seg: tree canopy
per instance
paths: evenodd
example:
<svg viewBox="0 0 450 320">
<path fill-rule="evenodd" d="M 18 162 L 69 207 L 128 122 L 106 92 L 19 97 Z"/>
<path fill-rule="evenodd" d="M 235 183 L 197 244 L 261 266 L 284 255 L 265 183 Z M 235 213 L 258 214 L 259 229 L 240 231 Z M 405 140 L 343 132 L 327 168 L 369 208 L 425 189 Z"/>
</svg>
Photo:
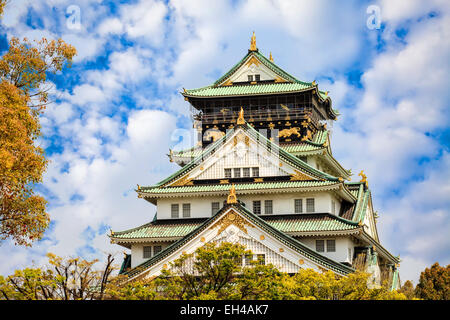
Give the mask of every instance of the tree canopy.
<svg viewBox="0 0 450 320">
<path fill-rule="evenodd" d="M 44 38 L 38 41 L 20 40 L 14 37 L 10 40 L 8 50 L 0 59 L 0 212 L 0 240 L 11 239 L 20 245 L 31 245 L 33 241 L 41 238 L 49 223 L 49 217 L 46 211 L 46 200 L 35 192 L 36 184 L 41 182 L 48 163 L 43 148 L 38 145 L 37 141 L 41 134 L 41 128 L 39 118 L 49 101 L 49 95 L 50 86 L 47 80 L 47 74 L 59 72 L 66 66 L 70 66 L 72 59 L 76 53 L 76 49 L 62 40 L 48 40 Z M 2 14 L 6 1 L 0 1 L 0 15 Z"/>
</svg>

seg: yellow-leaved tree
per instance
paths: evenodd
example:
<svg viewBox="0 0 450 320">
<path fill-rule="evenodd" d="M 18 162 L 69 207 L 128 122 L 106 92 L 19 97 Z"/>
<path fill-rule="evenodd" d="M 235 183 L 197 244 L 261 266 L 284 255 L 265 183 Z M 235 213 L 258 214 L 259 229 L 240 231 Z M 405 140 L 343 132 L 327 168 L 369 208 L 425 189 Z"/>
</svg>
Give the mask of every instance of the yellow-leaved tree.
<svg viewBox="0 0 450 320">
<path fill-rule="evenodd" d="M 62 40 L 48 40 L 44 38 L 39 41 L 20 40 L 16 38 L 12 38 L 9 43 L 9 49 L 0 59 L 0 241 L 10 238 L 20 245 L 30 245 L 35 240 L 41 238 L 49 223 L 49 217 L 46 211 L 46 202 L 44 198 L 34 192 L 35 185 L 41 182 L 48 161 L 45 157 L 44 150 L 36 144 L 37 138 L 41 135 L 39 117 L 49 102 L 48 93 L 47 73 L 60 71 L 66 66 L 71 64 L 73 57 L 76 53 L 76 49 Z M 0 16 L 6 1 L 0 1 Z"/>
</svg>

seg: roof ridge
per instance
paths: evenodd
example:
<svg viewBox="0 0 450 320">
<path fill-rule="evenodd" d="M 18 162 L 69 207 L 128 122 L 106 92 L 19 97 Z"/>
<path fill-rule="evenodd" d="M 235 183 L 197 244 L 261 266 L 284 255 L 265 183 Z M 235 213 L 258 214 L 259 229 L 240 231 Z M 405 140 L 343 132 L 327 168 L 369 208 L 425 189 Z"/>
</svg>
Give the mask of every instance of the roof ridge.
<svg viewBox="0 0 450 320">
<path fill-rule="evenodd" d="M 200 232 L 216 219 L 224 212 L 230 208 L 233 208 L 239 212 L 244 214 L 246 218 L 254 222 L 259 222 L 259 227 L 266 228 L 266 231 L 270 233 L 279 240 L 283 242 L 279 237 L 283 238 L 292 245 L 304 255 L 319 264 L 325 265 L 330 269 L 346 274 L 354 271 L 354 269 L 333 260 L 313 250 L 294 238 L 276 229 L 249 210 L 238 202 L 234 204 L 228 204 L 223 207 L 213 216 L 209 217 L 206 221 L 182 238 L 176 241 L 160 252 L 151 258 L 123 274 L 133 277 L 147 269 L 162 258 L 172 253 L 176 248 L 190 240 L 196 234 Z M 285 244 L 289 246 L 286 242 Z"/>
</svg>

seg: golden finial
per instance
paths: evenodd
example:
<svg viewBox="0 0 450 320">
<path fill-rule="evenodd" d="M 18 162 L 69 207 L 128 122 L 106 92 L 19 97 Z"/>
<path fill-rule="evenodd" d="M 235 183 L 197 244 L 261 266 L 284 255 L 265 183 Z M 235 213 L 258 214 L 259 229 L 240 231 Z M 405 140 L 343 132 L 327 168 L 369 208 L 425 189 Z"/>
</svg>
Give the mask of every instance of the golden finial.
<svg viewBox="0 0 450 320">
<path fill-rule="evenodd" d="M 232 186 L 230 190 L 230 192 L 227 199 L 227 204 L 233 204 L 237 203 L 237 200 L 235 188 L 234 184 L 232 184 Z"/>
<path fill-rule="evenodd" d="M 239 116 L 236 123 L 239 125 L 245 124 L 244 113 L 244 111 L 242 107 L 241 108 L 241 109 L 239 113 Z"/>
<path fill-rule="evenodd" d="M 253 30 L 253 34 L 251 38 L 250 51 L 257 51 L 256 42 L 256 38 L 255 33 Z"/>
<path fill-rule="evenodd" d="M 273 57 L 271 51 L 270 54 L 269 58 L 271 62 L 274 62 Z"/>
<path fill-rule="evenodd" d="M 138 183 L 137 186 L 138 190 L 140 190 L 140 185 Z"/>
<path fill-rule="evenodd" d="M 170 162 L 173 162 L 173 150 L 171 149 L 169 149 L 169 156 Z"/>
<path fill-rule="evenodd" d="M 316 85 L 316 81 L 314 80 L 313 79 L 312 85 L 316 86 L 314 85 Z"/>
<path fill-rule="evenodd" d="M 187 93 L 187 91 L 183 86 L 183 89 L 184 93 Z"/>
<path fill-rule="evenodd" d="M 366 187 L 368 187 L 368 184 L 367 177 L 364 173 L 362 169 L 361 171 L 358 175 L 359 177 L 360 175 L 362 179 L 359 181 L 365 183 Z"/>
</svg>

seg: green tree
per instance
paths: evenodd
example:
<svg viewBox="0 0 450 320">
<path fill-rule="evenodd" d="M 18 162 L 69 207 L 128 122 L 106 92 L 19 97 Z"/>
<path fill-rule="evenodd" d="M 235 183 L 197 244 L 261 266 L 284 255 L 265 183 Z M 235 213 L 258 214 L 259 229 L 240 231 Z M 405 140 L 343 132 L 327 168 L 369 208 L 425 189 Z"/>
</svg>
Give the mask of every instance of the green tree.
<svg viewBox="0 0 450 320">
<path fill-rule="evenodd" d="M 0 240 L 11 239 L 17 244 L 30 246 L 34 241 L 41 238 L 49 223 L 49 217 L 46 211 L 46 200 L 34 192 L 35 185 L 41 182 L 48 163 L 42 148 L 36 144 L 36 140 L 41 136 L 39 117 L 49 102 L 48 95 L 50 88 L 47 81 L 47 74 L 59 72 L 66 66 L 70 66 L 73 57 L 76 53 L 75 48 L 61 40 L 48 40 L 44 38 L 39 41 L 30 42 L 26 38 L 22 42 L 16 38 L 12 38 L 9 43 L 9 49 L 0 59 Z M 0 15 L 2 14 L 6 1 L 0 1 Z"/>
<path fill-rule="evenodd" d="M 408 280 L 401 286 L 399 292 L 404 294 L 407 298 L 407 299 L 411 300 L 416 298 L 415 293 L 414 285 L 413 285 L 412 281 Z"/>
<path fill-rule="evenodd" d="M 447 267 L 440 266 L 438 262 L 436 262 L 429 268 L 427 268 L 421 273 L 420 278 L 415 290 L 415 293 L 418 298 L 429 300 L 450 300 L 450 265 L 445 266 Z"/>
<path fill-rule="evenodd" d="M 135 299 L 140 296 L 149 299 L 189 299 L 194 300 L 225 299 L 244 300 L 249 299 L 286 300 L 305 299 L 328 300 L 332 299 L 341 300 L 381 300 L 406 299 L 405 295 L 396 291 L 391 291 L 387 285 L 372 289 L 367 286 L 369 274 L 357 272 L 344 277 L 338 277 L 332 272 L 317 272 L 311 269 L 302 269 L 293 276 L 279 271 L 275 266 L 257 261 L 248 262 L 250 259 L 242 259 L 253 254 L 240 244 L 223 243 L 219 244 L 208 243 L 191 254 L 184 254 L 162 271 L 161 275 L 155 278 L 133 282 L 128 282 L 122 277 L 119 282 L 113 281 L 111 289 L 106 291 L 112 299 Z M 247 261 L 243 266 L 243 260 Z"/>
<path fill-rule="evenodd" d="M 99 260 L 94 260 L 90 261 L 79 258 L 63 258 L 50 253 L 48 254 L 49 266 L 42 268 L 26 268 L 22 270 L 16 270 L 14 274 L 6 277 L 0 276 L 0 299 L 7 300 L 101 300 L 105 297 L 106 287 L 112 272 L 114 268 L 113 264 L 114 258 L 109 254 L 105 266 L 102 270 L 98 270 L 93 267 Z"/>
</svg>

